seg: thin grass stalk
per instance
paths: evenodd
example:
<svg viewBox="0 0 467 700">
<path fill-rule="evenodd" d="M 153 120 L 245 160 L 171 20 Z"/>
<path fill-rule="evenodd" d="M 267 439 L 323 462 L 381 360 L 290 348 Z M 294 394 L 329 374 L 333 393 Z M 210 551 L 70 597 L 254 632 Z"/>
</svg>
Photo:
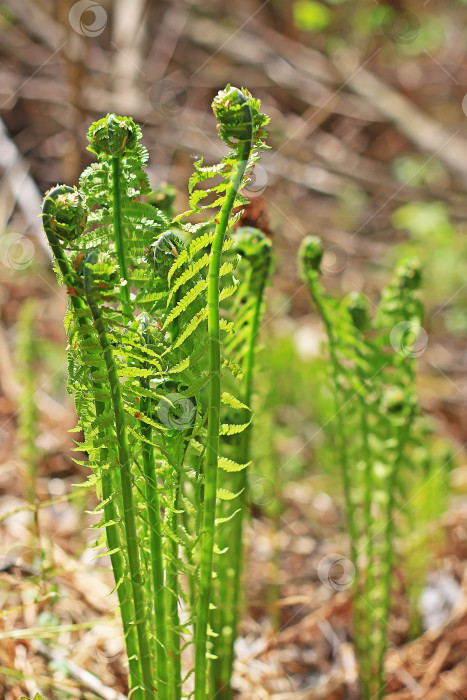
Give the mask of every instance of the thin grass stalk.
<svg viewBox="0 0 467 700">
<path fill-rule="evenodd" d="M 36 548 L 40 551 L 43 558 L 40 542 L 40 533 L 38 513 L 38 502 L 36 494 L 36 481 L 38 454 L 35 442 L 35 438 L 37 434 L 37 422 L 38 418 L 35 397 L 36 390 L 35 369 L 34 365 L 37 358 L 36 344 L 34 334 L 34 320 L 36 312 L 36 303 L 34 299 L 28 299 L 22 306 L 18 317 L 17 334 L 18 341 L 16 350 L 18 358 L 19 369 L 18 373 L 22 386 L 22 391 L 18 408 L 18 432 L 20 440 L 20 455 L 24 463 L 27 477 L 26 490 L 26 498 L 33 511 L 33 522 L 32 533 Z"/>
</svg>

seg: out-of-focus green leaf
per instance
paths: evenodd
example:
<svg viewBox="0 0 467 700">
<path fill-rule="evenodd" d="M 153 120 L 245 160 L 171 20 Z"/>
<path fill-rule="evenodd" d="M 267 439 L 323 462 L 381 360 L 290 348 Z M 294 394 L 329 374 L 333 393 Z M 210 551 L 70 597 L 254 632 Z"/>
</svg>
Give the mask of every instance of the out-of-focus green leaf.
<svg viewBox="0 0 467 700">
<path fill-rule="evenodd" d="M 424 186 L 435 182 L 443 178 L 445 174 L 445 170 L 438 162 L 433 160 L 429 162 L 420 156 L 410 155 L 405 155 L 396 159 L 393 163 L 393 170 L 399 182 L 404 184 L 409 183 L 413 186 Z"/>
<path fill-rule="evenodd" d="M 361 7 L 354 12 L 351 18 L 352 25 L 358 34 L 366 36 L 373 34 L 374 31 L 391 22 L 395 19 L 396 13 L 394 9 L 384 3 L 373 7 Z"/>
<path fill-rule="evenodd" d="M 397 209 L 392 216 L 392 222 L 395 227 L 399 229 L 406 229 L 415 239 L 422 240 L 435 236 L 444 239 L 453 235 L 454 231 L 454 227 L 450 220 L 449 211 L 443 202 L 412 202 Z"/>
<path fill-rule="evenodd" d="M 318 2 L 311 0 L 299 0 L 293 4 L 293 15 L 295 24 L 298 29 L 302 31 L 319 31 L 325 29 L 330 23 L 332 19 L 332 13 L 326 6 Z"/>
</svg>

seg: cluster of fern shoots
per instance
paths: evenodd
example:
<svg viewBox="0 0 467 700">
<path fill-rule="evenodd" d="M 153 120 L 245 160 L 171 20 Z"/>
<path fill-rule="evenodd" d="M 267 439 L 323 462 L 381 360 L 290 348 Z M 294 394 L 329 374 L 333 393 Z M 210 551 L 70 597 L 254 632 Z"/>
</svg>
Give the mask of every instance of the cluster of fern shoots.
<svg viewBox="0 0 467 700">
<path fill-rule="evenodd" d="M 140 143 L 141 131 L 132 119 L 111 114 L 90 126 L 88 148 L 98 160 L 83 171 L 78 188 L 57 185 L 46 194 L 43 206 L 43 226 L 54 256 L 58 279 L 67 289 L 68 381 L 85 438 L 76 448 L 89 454 L 85 464 L 93 470 L 88 483 L 100 496 L 102 539 L 97 545 L 106 546 L 113 569 L 128 654 L 131 697 L 135 700 L 176 700 L 184 696 L 230 698 L 234 640 L 240 599 L 241 537 L 249 458 L 250 410 L 255 346 L 271 264 L 270 241 L 257 229 L 235 227 L 246 199 L 241 193 L 259 157 L 268 119 L 248 91 L 228 86 L 215 97 L 212 107 L 219 123 L 219 135 L 231 149 L 219 164 L 207 167 L 199 159 L 189 185 L 190 210 L 172 220 L 170 198 L 153 195 L 144 169 L 149 155 Z"/>
<path fill-rule="evenodd" d="M 329 352 L 329 372 L 334 402 L 332 421 L 336 452 L 341 469 L 351 547 L 351 562 L 342 575 L 336 572 L 337 586 L 353 584 L 354 596 L 355 645 L 359 657 L 361 694 L 365 700 L 382 699 L 384 692 L 383 660 L 388 644 L 390 604 L 393 577 L 395 540 L 401 529 L 401 515 L 412 516 L 413 484 L 419 491 L 424 477 L 420 450 L 426 449 L 426 432 L 420 419 L 415 383 L 416 364 L 420 350 L 417 340 L 422 328 L 423 308 L 417 294 L 422 279 L 420 261 L 415 258 L 402 260 L 396 268 L 393 280 L 383 290 L 375 313 L 371 314 L 369 300 L 361 292 L 352 292 L 342 299 L 336 299 L 325 292 L 320 280 L 320 267 L 323 251 L 322 240 L 310 235 L 303 240 L 299 254 L 302 273 L 325 328 Z"/>
</svg>

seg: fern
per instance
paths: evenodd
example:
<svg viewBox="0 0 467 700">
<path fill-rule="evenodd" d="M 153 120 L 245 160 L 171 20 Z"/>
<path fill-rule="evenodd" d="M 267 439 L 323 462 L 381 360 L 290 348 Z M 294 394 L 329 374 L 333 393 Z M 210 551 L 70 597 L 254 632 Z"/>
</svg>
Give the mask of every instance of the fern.
<svg viewBox="0 0 467 700">
<path fill-rule="evenodd" d="M 303 275 L 326 329 L 328 340 L 335 405 L 334 419 L 339 450 L 350 535 L 352 560 L 356 568 L 355 591 L 355 638 L 360 664 L 362 694 L 364 698 L 383 697 L 383 661 L 386 648 L 392 579 L 394 541 L 398 531 L 397 512 L 402 491 L 413 468 L 410 458 L 418 436 L 414 422 L 418 411 L 415 383 L 416 355 L 412 350 L 417 336 L 413 329 L 421 330 L 423 308 L 415 293 L 421 281 L 420 264 L 415 260 L 404 261 L 397 267 L 394 279 L 382 293 L 379 307 L 374 319 L 370 318 L 367 300 L 360 294 L 352 294 L 339 302 L 326 295 L 319 281 L 319 269 L 322 253 L 322 242 L 314 237 L 308 237 L 302 244 L 300 255 Z M 403 344 L 397 333 L 400 328 L 410 331 Z"/>
<path fill-rule="evenodd" d="M 189 215 L 214 209 L 215 213 L 210 221 L 215 227 L 208 258 L 204 253 L 191 268 L 193 275 L 208 265 L 207 312 L 209 347 L 208 415 L 204 488 L 204 504 L 201 543 L 200 592 L 197 610 L 195 664 L 195 700 L 204 700 L 208 691 L 208 658 L 216 656 L 208 650 L 208 631 L 213 563 L 217 487 L 219 440 L 220 434 L 239 432 L 248 424 L 221 426 L 220 404 L 221 388 L 220 378 L 221 356 L 220 348 L 222 327 L 228 331 L 232 326 L 219 317 L 219 280 L 233 270 L 233 263 L 222 264 L 222 254 L 225 249 L 225 236 L 239 218 L 240 212 L 232 213 L 235 208 L 246 203 L 246 199 L 241 193 L 251 171 L 258 159 L 258 155 L 254 148 L 263 148 L 264 126 L 269 119 L 260 113 L 260 104 L 245 90 L 241 91 L 228 85 L 213 101 L 213 111 L 218 120 L 220 136 L 231 149 L 219 165 L 205 166 L 202 158 L 195 163 L 195 171 L 189 183 L 190 209 L 176 220 L 185 231 L 195 234 L 201 227 L 182 222 Z M 216 176 L 222 180 L 208 189 L 198 187 Z M 212 194 L 216 195 L 214 201 L 207 204 L 202 203 Z M 211 236 L 205 236 L 206 243 L 211 241 Z"/>
<path fill-rule="evenodd" d="M 264 292 L 270 278 L 272 264 L 271 243 L 260 230 L 252 228 L 239 228 L 235 233 L 232 254 L 241 256 L 235 273 L 240 278 L 236 285 L 239 289 L 232 299 L 229 311 L 235 318 L 236 333 L 226 342 L 226 352 L 242 370 L 242 381 L 232 378 L 233 387 L 240 384 L 241 400 L 226 391 L 222 394 L 221 401 L 240 415 L 247 428 L 234 437 L 233 444 L 226 444 L 225 449 L 229 457 L 221 457 L 219 464 L 223 471 L 220 477 L 221 486 L 239 495 L 238 501 L 223 501 L 218 509 L 218 520 L 226 523 L 219 532 L 219 546 L 221 550 L 228 548 L 228 557 L 219 557 L 218 572 L 218 594 L 219 602 L 215 629 L 218 634 L 219 660 L 213 664 L 213 686 L 222 698 L 230 698 L 232 694 L 230 682 L 234 657 L 234 644 L 240 604 L 242 561 L 242 531 L 248 493 L 248 467 L 250 463 L 250 443 L 252 431 L 251 408 L 256 347 L 264 306 Z"/>
</svg>

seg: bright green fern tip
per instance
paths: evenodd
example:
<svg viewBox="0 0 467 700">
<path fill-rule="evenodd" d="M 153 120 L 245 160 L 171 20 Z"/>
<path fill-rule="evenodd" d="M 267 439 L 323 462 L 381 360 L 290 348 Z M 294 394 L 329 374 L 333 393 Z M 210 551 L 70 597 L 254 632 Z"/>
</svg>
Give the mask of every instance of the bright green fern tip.
<svg viewBox="0 0 467 700">
<path fill-rule="evenodd" d="M 368 328 L 370 324 L 369 304 L 367 299 L 360 291 L 351 291 L 344 300 L 344 303 L 351 316 L 354 326 L 359 330 L 364 330 Z"/>
<path fill-rule="evenodd" d="M 301 275 L 305 280 L 310 273 L 319 273 L 324 250 L 322 240 L 316 236 L 307 236 L 302 241 L 298 252 Z"/>
<path fill-rule="evenodd" d="M 402 261 L 397 267 L 395 273 L 396 279 L 398 280 L 399 284 L 402 289 L 413 290 L 417 289 L 420 287 L 422 280 L 422 270 L 421 261 L 417 258 L 410 258 Z"/>
<path fill-rule="evenodd" d="M 225 89 L 220 91 L 213 100 L 212 107 L 214 114 L 217 118 L 220 137 L 230 146 L 235 148 L 237 143 L 252 139 L 255 148 L 268 148 L 262 140 L 267 136 L 264 126 L 269 122 L 269 117 L 260 112 L 261 100 L 255 100 L 247 89 L 239 89 L 228 84 Z"/>
<path fill-rule="evenodd" d="M 81 235 L 86 225 L 87 219 L 87 212 L 82 194 L 77 189 L 62 185 L 58 185 L 46 192 L 45 201 L 47 205 L 44 210 L 50 218 L 53 228 L 55 234 L 60 241 L 67 243 L 73 241 Z"/>
<path fill-rule="evenodd" d="M 92 124 L 88 132 L 88 139 L 90 143 L 88 150 L 92 152 L 98 157 L 104 155 L 114 157 L 123 156 L 126 152 L 134 149 L 141 137 L 141 133 L 139 128 L 131 118 L 108 113 L 104 118 Z"/>
</svg>

